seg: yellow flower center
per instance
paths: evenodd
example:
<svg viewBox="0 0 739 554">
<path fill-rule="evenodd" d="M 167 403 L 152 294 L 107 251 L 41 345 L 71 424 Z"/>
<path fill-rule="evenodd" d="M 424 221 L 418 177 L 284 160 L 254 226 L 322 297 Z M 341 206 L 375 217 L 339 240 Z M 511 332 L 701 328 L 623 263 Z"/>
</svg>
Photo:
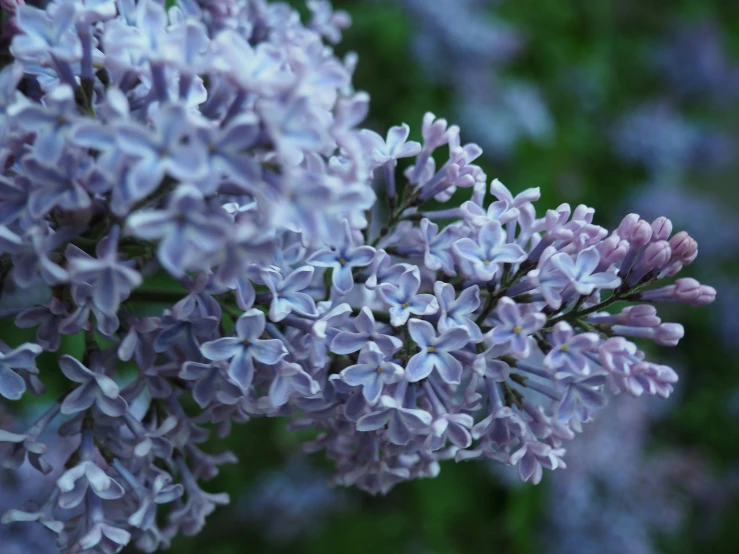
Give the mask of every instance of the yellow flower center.
<svg viewBox="0 0 739 554">
<path fill-rule="evenodd" d="M 516 334 L 520 334 L 522 331 L 522 326 L 518 325 L 513 328 L 513 332 Z"/>
<path fill-rule="evenodd" d="M 408 308 L 410 304 L 408 303 L 410 302 L 405 302 L 402 304 L 402 308 Z"/>
<path fill-rule="evenodd" d="M 249 346 L 251 344 L 249 339 L 243 339 L 242 344 L 245 346 Z"/>
<path fill-rule="evenodd" d="M 567 344 L 563 344 L 561 347 L 561 351 L 563 352 L 567 352 L 569 349 L 569 345 Z"/>
<path fill-rule="evenodd" d="M 376 373 L 382 373 L 384 372 L 384 368 L 380 366 L 381 367 L 377 367 L 376 371 L 378 372 Z"/>
<path fill-rule="evenodd" d="M 484 261 L 483 259 L 483 264 L 487 266 L 488 265 L 491 263 L 490 260 L 485 259 Z"/>
<path fill-rule="evenodd" d="M 338 259 L 338 263 L 342 266 L 344 266 L 346 263 L 346 261 L 343 257 Z"/>
<path fill-rule="evenodd" d="M 436 347 L 431 346 L 429 347 L 428 347 L 427 351 L 430 353 L 434 353 L 436 349 L 434 348 Z"/>
</svg>

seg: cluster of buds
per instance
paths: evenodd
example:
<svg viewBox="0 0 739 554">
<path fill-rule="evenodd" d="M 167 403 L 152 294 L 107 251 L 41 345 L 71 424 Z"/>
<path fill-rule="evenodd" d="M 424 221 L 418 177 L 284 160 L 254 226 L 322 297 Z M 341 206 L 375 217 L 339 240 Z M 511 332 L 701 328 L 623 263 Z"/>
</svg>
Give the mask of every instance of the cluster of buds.
<svg viewBox="0 0 739 554">
<path fill-rule="evenodd" d="M 614 392 L 668 396 L 678 376 L 671 368 L 648 361 L 631 338 L 674 346 L 684 333 L 679 323 L 662 323 L 652 304 L 673 301 L 698 306 L 713 301 L 715 290 L 688 278 L 665 282 L 696 258 L 697 243 L 662 217 L 650 223 L 630 214 L 612 233 L 594 223 L 592 208 L 563 205 L 536 217 L 537 188 L 515 195 L 474 164 L 482 149 L 461 142 L 459 128 L 428 113 L 422 123 L 422 143 L 410 141 L 406 124 L 391 128 L 385 138 L 359 126 L 368 109 L 368 95 L 351 89 L 352 56 L 341 62 L 323 40 L 337 41 L 349 20 L 322 1 L 308 2 L 314 16 L 305 26 L 289 6 L 257 0 L 184 0 L 168 10 L 158 0 L 54 0 L 44 9 L 18 6 L 11 51 L 16 61 L 0 72 L 0 308 L 18 327 L 37 328 L 35 342 L 0 347 L 0 396 L 10 401 L 44 393 L 44 374 L 63 372 L 69 387 L 31 427 L 0 431 L 3 463 L 15 469 L 26 463 L 56 478 L 45 502 L 8 511 L 2 521 L 37 521 L 57 535 L 64 552 L 117 552 L 130 542 L 148 553 L 168 544 L 176 535 L 197 533 L 210 513 L 229 498 L 200 488 L 235 456 L 204 451 L 211 431 L 225 437 L 233 425 L 257 417 L 285 417 L 291 428 L 315 431 L 305 449 L 323 453 L 337 463 L 333 482 L 383 494 L 400 481 L 437 475 L 440 460 L 486 458 L 517 466 L 521 479 L 538 483 L 544 470 L 564 467 L 564 447 Z M 63 334 L 84 336 L 84 356 L 60 355 L 57 367 L 36 367 L 39 353 L 58 351 Z M 49 464 L 48 430 L 56 427 L 74 448 L 63 464 Z M 436 210 L 460 188 L 471 189 L 471 199 L 458 207 Z M 437 167 L 441 147 L 449 156 Z"/>
</svg>

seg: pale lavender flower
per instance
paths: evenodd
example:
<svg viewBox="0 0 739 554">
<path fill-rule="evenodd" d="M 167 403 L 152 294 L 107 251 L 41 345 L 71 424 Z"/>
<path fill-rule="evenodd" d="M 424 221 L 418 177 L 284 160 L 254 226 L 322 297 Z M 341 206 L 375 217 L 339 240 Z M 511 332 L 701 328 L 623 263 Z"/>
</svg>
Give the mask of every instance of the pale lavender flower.
<svg viewBox="0 0 739 554">
<path fill-rule="evenodd" d="M 30 103 L 19 111 L 15 116 L 14 121 L 22 129 L 37 133 L 33 145 L 33 155 L 47 165 L 53 166 L 59 159 L 65 147 L 66 140 L 72 126 L 79 117 L 72 88 L 68 85 L 61 85 L 51 91 L 48 95 L 44 106 Z"/>
<path fill-rule="evenodd" d="M 356 318 L 353 321 L 353 326 L 357 332 L 347 331 L 341 331 L 337 333 L 331 342 L 330 348 L 333 353 L 340 354 L 349 354 L 357 351 L 361 349 L 367 344 L 371 342 L 376 345 L 384 353 L 389 356 L 399 350 L 403 344 L 402 340 L 395 336 L 378 331 L 373 312 L 365 306 L 360 311 Z"/>
<path fill-rule="evenodd" d="M 387 425 L 387 436 L 391 443 L 397 445 L 405 445 L 411 440 L 414 434 L 421 434 L 427 431 L 432 420 L 431 414 L 423 410 L 402 407 L 392 396 L 381 396 L 378 404 L 379 410 L 365 415 L 357 421 L 357 430 L 365 432 L 378 430 Z"/>
<path fill-rule="evenodd" d="M 453 226 L 447 226 L 439 232 L 439 226 L 425 218 L 420 221 L 420 228 L 424 249 L 424 263 L 426 268 L 436 271 L 440 269 L 448 276 L 453 276 L 457 274 L 454 268 L 454 260 L 450 246 L 461 237 L 460 230 Z"/>
<path fill-rule="evenodd" d="M 298 396 L 304 398 L 310 397 L 318 394 L 321 390 L 319 383 L 314 380 L 299 364 L 282 360 L 276 367 L 276 374 L 270 385 L 269 392 L 269 399 L 272 407 L 279 408 L 287 404 L 292 396 Z"/>
<path fill-rule="evenodd" d="M 546 368 L 557 370 L 562 370 L 577 375 L 589 375 L 592 359 L 586 355 L 590 352 L 595 352 L 599 341 L 597 334 L 593 333 L 583 333 L 575 335 L 573 328 L 567 323 L 563 321 L 554 326 L 551 337 L 552 348 L 547 354 L 543 362 Z"/>
<path fill-rule="evenodd" d="M 483 335 L 478 325 L 471 316 L 480 306 L 479 286 L 475 285 L 465 289 L 455 298 L 454 288 L 451 284 L 438 281 L 434 285 L 434 293 L 439 302 L 440 310 L 438 325 L 439 330 L 443 332 L 454 327 L 464 328 L 469 333 L 471 342 L 479 342 L 483 341 Z"/>
<path fill-rule="evenodd" d="M 75 7 L 73 3 L 66 3 L 54 5 L 56 9 L 51 13 L 28 5 L 20 6 L 16 12 L 16 24 L 23 33 L 15 37 L 11 45 L 11 53 L 19 60 L 41 63 L 70 62 L 79 60 L 83 54 L 79 38 L 73 31 L 72 23 L 75 17 Z"/>
<path fill-rule="evenodd" d="M 18 400 L 27 389 L 26 382 L 23 376 L 27 373 L 36 374 L 38 373 L 35 363 L 35 359 L 43 350 L 39 345 L 32 343 L 26 343 L 12 350 L 5 348 L 1 348 L 5 345 L 0 344 L 0 389 L 0 395 L 9 400 Z"/>
<path fill-rule="evenodd" d="M 502 297 L 499 302 L 495 314 L 499 322 L 491 331 L 491 339 L 494 344 L 510 344 L 511 352 L 517 357 L 523 359 L 528 357 L 531 349 L 530 336 L 542 328 L 546 321 L 546 316 L 538 312 L 523 314 L 518 304 L 508 297 Z"/>
<path fill-rule="evenodd" d="M 369 404 L 374 405 L 379 399 L 385 385 L 395 383 L 400 380 L 403 374 L 403 368 L 389 360 L 383 352 L 373 343 L 368 343 L 366 348 L 360 354 L 358 363 L 342 370 L 341 377 L 349 386 L 362 386 L 362 394 Z"/>
<path fill-rule="evenodd" d="M 128 218 L 127 227 L 128 232 L 140 238 L 161 240 L 157 250 L 159 259 L 163 266 L 174 275 L 181 276 L 192 265 L 198 265 L 204 255 L 214 252 L 222 246 L 226 235 L 225 221 L 217 216 L 205 214 L 202 194 L 191 185 L 180 185 L 174 192 L 166 210 L 153 210 L 134 213 Z"/>
<path fill-rule="evenodd" d="M 442 332 L 438 336 L 431 324 L 425 321 L 417 319 L 411 319 L 408 323 L 408 330 L 411 337 L 422 350 L 408 361 L 406 371 L 409 381 L 414 382 L 419 381 L 429 376 L 435 368 L 444 382 L 451 384 L 460 384 L 463 369 L 462 363 L 452 354 L 463 348 L 470 340 L 469 332 L 464 327 L 454 327 Z"/>
<path fill-rule="evenodd" d="M 92 296 L 97 309 L 108 314 L 117 312 L 121 301 L 130 295 L 131 291 L 140 285 L 142 281 L 141 275 L 132 268 L 133 263 L 119 262 L 117 253 L 120 230 L 116 225 L 111 230 L 110 234 L 100 241 L 96 247 L 97 259 L 90 256 L 70 245 L 67 249 L 68 268 L 72 281 L 83 282 L 92 285 Z"/>
<path fill-rule="evenodd" d="M 62 414 L 75 414 L 85 410 L 95 405 L 103 413 L 112 417 L 118 417 L 124 414 L 128 409 L 127 401 L 120 395 L 120 389 L 115 381 L 103 373 L 103 366 L 95 365 L 93 370 L 87 368 L 82 363 L 66 354 L 59 358 L 59 367 L 67 378 L 80 385 L 64 398 L 61 407 Z"/>
<path fill-rule="evenodd" d="M 124 489 L 117 481 L 108 476 L 104 470 L 92 461 L 87 460 L 79 463 L 62 474 L 56 482 L 61 492 L 59 500 L 59 506 L 65 509 L 74 508 L 82 502 L 89 488 L 98 498 L 110 500 L 121 498 L 124 494 Z"/>
<path fill-rule="evenodd" d="M 313 276 L 314 268 L 309 266 L 302 266 L 283 278 L 279 273 L 273 270 L 263 270 L 261 276 L 273 296 L 269 310 L 269 316 L 272 321 L 279 322 L 292 312 L 305 316 L 314 317 L 318 315 L 315 305 L 315 301 L 306 292 L 300 292 L 308 287 Z"/>
<path fill-rule="evenodd" d="M 372 261 L 375 254 L 374 248 L 367 246 L 355 246 L 349 224 L 345 220 L 344 231 L 344 238 L 336 248 L 322 249 L 314 253 L 305 261 L 309 264 L 318 267 L 332 268 L 332 284 L 340 294 L 347 294 L 354 286 L 353 272 L 355 267 L 367 267 Z"/>
<path fill-rule="evenodd" d="M 565 452 L 563 448 L 554 449 L 549 445 L 542 442 L 529 440 L 524 442 L 522 447 L 511 455 L 510 460 L 510 464 L 517 464 L 520 477 L 524 481 L 530 481 L 536 485 L 541 481 L 543 474 L 543 469 L 555 469 L 559 467 L 564 468 L 566 466 L 562 458 Z"/>
<path fill-rule="evenodd" d="M 229 376 L 244 390 L 250 388 L 254 375 L 254 360 L 271 365 L 275 364 L 287 355 L 287 350 L 282 342 L 276 339 L 261 339 L 266 323 L 264 315 L 259 309 L 251 309 L 239 318 L 235 325 L 236 337 L 226 337 L 204 343 L 201 347 L 201 351 L 206 358 L 215 361 L 232 359 L 228 371 Z"/>
<path fill-rule="evenodd" d="M 581 295 L 590 295 L 597 288 L 610 289 L 618 287 L 621 282 L 620 278 L 609 272 L 595 272 L 600 260 L 600 255 L 596 249 L 589 248 L 579 252 L 574 261 L 570 255 L 563 253 L 555 254 L 552 258 L 552 262 L 567 278 L 577 293 Z"/>
<path fill-rule="evenodd" d="M 490 221 L 481 227 L 477 235 L 477 241 L 464 237 L 453 244 L 453 249 L 457 256 L 472 263 L 474 274 L 477 278 L 483 281 L 492 280 L 499 271 L 501 263 L 518 263 L 526 259 L 526 254 L 518 244 L 506 244 L 505 232 L 498 221 Z"/>
<path fill-rule="evenodd" d="M 154 191 L 160 184 L 166 175 L 182 180 L 191 181 L 205 177 L 207 170 L 204 146 L 197 140 L 182 141 L 191 133 L 186 110 L 181 104 L 168 104 L 160 108 L 152 117 L 156 131 L 131 123 L 118 123 L 115 128 L 117 142 L 120 149 L 137 160 L 127 174 L 127 198 L 134 202 L 143 198 Z"/>
<path fill-rule="evenodd" d="M 35 218 L 41 218 L 47 215 L 52 208 L 58 206 L 66 210 L 82 210 L 91 206 L 91 201 L 89 195 L 80 182 L 80 159 L 68 153 L 59 160 L 48 161 L 32 157 L 25 157 L 22 162 L 23 173 L 35 186 L 30 195 L 28 209 L 31 216 Z M 55 165 L 47 165 L 51 162 Z"/>
<path fill-rule="evenodd" d="M 420 276 L 417 267 L 406 271 L 401 275 L 397 286 L 389 283 L 384 283 L 378 286 L 378 292 L 380 296 L 390 307 L 391 324 L 397 327 L 406 323 L 411 314 L 416 315 L 428 315 L 438 312 L 438 302 L 435 297 L 429 294 L 417 294 L 420 286 Z"/>
<path fill-rule="evenodd" d="M 379 166 L 388 163 L 393 163 L 400 158 L 413 157 L 421 151 L 421 145 L 417 142 L 407 140 L 410 133 L 410 129 L 408 125 L 404 124 L 390 128 L 385 139 L 373 131 L 367 130 L 362 130 L 361 135 L 367 146 L 372 161 L 375 166 Z"/>
</svg>

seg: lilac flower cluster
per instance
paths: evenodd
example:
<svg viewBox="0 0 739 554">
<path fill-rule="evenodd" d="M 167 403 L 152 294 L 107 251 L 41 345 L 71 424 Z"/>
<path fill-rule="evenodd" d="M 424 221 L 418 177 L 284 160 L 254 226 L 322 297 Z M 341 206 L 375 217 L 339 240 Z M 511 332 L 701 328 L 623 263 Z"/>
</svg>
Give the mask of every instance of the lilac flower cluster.
<svg viewBox="0 0 739 554">
<path fill-rule="evenodd" d="M 169 544 L 176 534 L 196 534 L 217 506 L 229 503 L 228 493 L 207 493 L 200 486 L 235 456 L 204 451 L 209 434 L 228 435 L 232 424 L 258 417 L 286 416 L 292 428 L 316 432 L 306 450 L 325 453 L 338 466 L 332 482 L 382 494 L 400 481 L 437 475 L 441 459 L 487 458 L 516 466 L 523 481 L 540 482 L 543 470 L 564 467 L 564 446 L 606 401 L 606 392 L 668 396 L 678 376 L 671 368 L 648 361 L 631 338 L 675 346 L 684 333 L 680 324 L 662 322 L 652 304 L 669 301 L 701 306 L 714 300 L 715 290 L 688 278 L 667 281 L 697 256 L 697 243 L 663 217 L 648 223 L 632 213 L 611 233 L 594 223 L 592 208 L 564 204 L 537 217 L 538 188 L 515 195 L 474 164 L 482 149 L 461 142 L 459 128 L 429 113 L 422 120 L 422 143 L 410 141 L 408 125 L 392 127 L 385 137 L 360 127 L 369 98 L 351 87 L 352 61 L 340 62 L 323 40 L 337 41 L 348 19 L 324 2 L 308 2 L 314 17 L 304 26 L 290 7 L 261 0 L 183 1 L 167 11 L 158 0 L 57 0 L 44 9 L 18 6 L 11 50 L 17 61 L 0 72 L 0 263 L 4 312 L 20 327 L 36 328 L 35 342 L 0 348 L 0 394 L 6 401 L 43 393 L 45 372 L 36 366 L 37 355 L 58 350 L 63 335 L 83 336 L 86 349 L 79 359 L 65 353 L 57 361 L 69 387 L 31 427 L 0 431 L 4 464 L 17 469 L 26 461 L 43 473 L 61 470 L 52 493 L 40 505 L 8 511 L 4 521 L 38 521 L 54 534 L 65 552 L 117 552 L 130 543 L 147 552 Z M 76 447 L 61 468 L 49 464 L 47 430 L 54 424 Z M 471 201 L 440 211 L 429 201 L 446 202 L 458 188 L 471 189 Z M 166 290 L 152 288 L 153 280 L 168 282 Z M 442 146 L 449 154 L 437 168 Z"/>
</svg>

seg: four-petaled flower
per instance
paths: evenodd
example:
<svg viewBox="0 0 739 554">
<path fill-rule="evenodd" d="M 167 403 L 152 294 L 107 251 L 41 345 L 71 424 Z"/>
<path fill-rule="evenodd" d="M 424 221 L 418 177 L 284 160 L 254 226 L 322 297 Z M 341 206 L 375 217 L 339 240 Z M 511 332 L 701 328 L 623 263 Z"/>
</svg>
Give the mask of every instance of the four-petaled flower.
<svg viewBox="0 0 739 554">
<path fill-rule="evenodd" d="M 260 338 L 265 329 L 266 323 L 264 314 L 259 309 L 251 309 L 242 315 L 235 324 L 236 337 L 226 337 L 204 343 L 201 347 L 202 354 L 209 360 L 216 361 L 232 359 L 227 373 L 243 390 L 247 390 L 253 381 L 254 373 L 254 360 L 270 365 L 275 364 L 288 354 L 284 344 L 278 339 L 264 339 Z"/>
<path fill-rule="evenodd" d="M 275 322 L 281 321 L 292 312 L 309 317 L 318 317 L 314 299 L 306 293 L 300 292 L 309 286 L 313 278 L 314 268 L 310 266 L 302 266 L 283 278 L 279 272 L 271 269 L 261 271 L 261 278 L 272 294 L 272 300 L 270 305 L 269 314 L 270 319 Z"/>
<path fill-rule="evenodd" d="M 130 292 L 142 283 L 142 276 L 133 268 L 134 262 L 122 262 L 118 260 L 118 240 L 120 231 L 118 226 L 114 226 L 106 237 L 97 244 L 96 249 L 97 258 L 92 257 L 73 245 L 68 245 L 66 255 L 71 279 L 76 282 L 83 282 L 89 284 L 92 288 L 92 298 L 96 308 L 105 314 L 114 314 L 118 311 L 121 300 L 129 296 Z"/>
<path fill-rule="evenodd" d="M 455 300 L 454 285 L 437 281 L 434 285 L 434 291 L 440 306 L 440 311 L 438 327 L 442 332 L 455 327 L 461 327 L 467 330 L 471 341 L 478 342 L 483 341 L 483 335 L 478 325 L 470 315 L 474 313 L 480 305 L 479 287 L 475 285 L 464 289 Z"/>
<path fill-rule="evenodd" d="M 378 404 L 379 410 L 372 412 L 361 417 L 356 424 L 357 430 L 362 432 L 375 431 L 387 425 L 387 437 L 394 445 L 405 445 L 411 440 L 414 434 L 423 434 L 428 432 L 432 419 L 431 414 L 424 410 L 404 407 L 391 396 L 381 396 Z"/>
<path fill-rule="evenodd" d="M 368 307 L 364 306 L 353 322 L 353 326 L 359 332 L 343 331 L 338 332 L 333 339 L 330 346 L 330 350 L 337 354 L 349 354 L 357 351 L 370 342 L 376 344 L 379 349 L 387 355 L 390 355 L 400 349 L 403 343 L 399 338 L 391 335 L 378 332 L 373 312 Z"/>
<path fill-rule="evenodd" d="M 203 200 L 202 193 L 192 185 L 179 185 L 177 189 L 173 192 L 166 210 L 155 210 L 141 211 L 130 215 L 127 221 L 127 229 L 130 234 L 143 239 L 161 239 L 157 251 L 159 261 L 166 270 L 176 276 L 182 276 L 191 265 L 201 263 L 204 254 L 212 253 L 222 247 L 226 236 L 225 220 L 208 213 Z"/>
<path fill-rule="evenodd" d="M 438 300 L 431 294 L 417 294 L 420 287 L 420 274 L 418 268 L 414 267 L 401 274 L 397 286 L 390 283 L 382 283 L 377 289 L 380 296 L 390 307 L 390 321 L 393 326 L 400 326 L 406 323 L 411 314 L 418 315 L 429 315 L 438 312 Z"/>
<path fill-rule="evenodd" d="M 442 379 L 449 384 L 460 384 L 463 368 L 462 363 L 451 354 L 461 349 L 470 341 L 469 332 L 461 327 L 453 327 L 437 335 L 433 327 L 429 322 L 417 319 L 411 319 L 408 323 L 408 330 L 411 337 L 422 350 L 410 359 L 406 367 L 406 371 L 409 381 L 414 382 L 419 381 L 429 376 L 435 368 Z"/>
<path fill-rule="evenodd" d="M 552 470 L 558 468 L 565 468 L 566 466 L 562 458 L 565 453 L 565 448 L 555 448 L 545 443 L 534 440 L 526 440 L 520 448 L 510 456 L 510 463 L 514 465 L 518 464 L 519 477 L 524 481 L 529 481 L 534 484 L 538 484 L 542 478 L 544 468 Z"/>
<path fill-rule="evenodd" d="M 530 351 L 530 342 L 529 337 L 543 327 L 546 321 L 546 316 L 538 312 L 530 313 L 523 315 L 518 305 L 511 298 L 504 297 L 499 300 L 496 315 L 499 322 L 491 331 L 491 339 L 494 344 L 509 344 L 511 353 L 519 359 L 528 358 Z"/>
<path fill-rule="evenodd" d="M 307 263 L 317 267 L 332 268 L 332 284 L 339 293 L 343 295 L 348 293 L 354 287 L 353 268 L 368 266 L 374 258 L 375 250 L 372 246 L 355 246 L 351 231 L 345 219 L 344 226 L 344 239 L 338 248 L 332 249 L 328 248 L 317 251 L 308 258 Z"/>
<path fill-rule="evenodd" d="M 451 249 L 451 245 L 460 238 L 461 234 L 460 230 L 454 226 L 450 226 L 444 227 L 440 233 L 438 225 L 425 218 L 420 221 L 420 230 L 424 251 L 424 264 L 428 269 L 436 271 L 440 269 L 448 276 L 454 276 L 456 273 L 454 267 L 454 260 Z"/>
<path fill-rule="evenodd" d="M 283 360 L 276 368 L 276 374 L 269 388 L 269 400 L 273 408 L 278 408 L 284 405 L 289 401 L 291 394 L 296 393 L 305 398 L 311 397 L 321 391 L 320 386 L 299 364 L 292 362 L 287 362 Z"/>
<path fill-rule="evenodd" d="M 551 336 L 552 348 L 547 354 L 543 362 L 545 367 L 556 370 L 563 370 L 567 373 L 584 376 L 589 375 L 591 359 L 584 354 L 588 352 L 597 352 L 599 338 L 597 334 L 589 332 L 575 335 L 573 328 L 566 322 L 562 321 L 554 326 Z"/>
<path fill-rule="evenodd" d="M 10 400 L 19 400 L 27 388 L 26 383 L 23 377 L 19 372 L 26 373 L 37 374 L 38 370 L 35 365 L 35 359 L 42 351 L 42 347 L 37 344 L 31 343 L 26 343 L 12 350 L 5 352 L 6 349 L 0 343 L 0 396 Z"/>
<path fill-rule="evenodd" d="M 577 293 L 581 295 L 591 295 L 596 288 L 603 289 L 612 289 L 618 287 L 621 283 L 621 279 L 613 273 L 607 272 L 594 273 L 600 261 L 600 255 L 596 247 L 589 247 L 579 252 L 575 260 L 568 254 L 561 252 L 552 256 L 551 261 L 566 277 Z"/>
<path fill-rule="evenodd" d="M 168 104 L 161 107 L 153 116 L 154 131 L 133 123 L 121 122 L 116 125 L 116 137 L 119 148 L 137 160 L 127 174 L 126 185 L 126 197 L 135 202 L 154 192 L 166 175 L 182 181 L 196 181 L 207 175 L 206 154 L 207 150 L 198 140 L 184 138 L 190 133 L 187 112 L 182 104 Z"/>
<path fill-rule="evenodd" d="M 121 498 L 124 494 L 124 489 L 118 482 L 107 475 L 105 471 L 92 461 L 87 460 L 81 462 L 64 473 L 57 479 L 57 485 L 61 492 L 59 499 L 59 506 L 64 509 L 70 509 L 76 507 L 82 502 L 89 487 L 95 495 L 102 499 L 111 500 Z"/>
<path fill-rule="evenodd" d="M 494 278 L 499 269 L 500 263 L 518 263 L 526 260 L 526 254 L 518 244 L 505 244 L 505 232 L 498 221 L 493 220 L 483 225 L 478 232 L 477 241 L 467 238 L 460 239 L 454 243 L 452 247 L 457 256 L 470 262 L 477 278 L 483 281 L 488 281 Z"/>
<path fill-rule="evenodd" d="M 374 405 L 379 399 L 385 385 L 395 383 L 403 376 L 403 369 L 391 360 L 373 343 L 368 343 L 366 348 L 361 351 L 357 364 L 345 368 L 341 373 L 341 377 L 349 386 L 362 386 L 362 394 L 369 404 Z"/>
<path fill-rule="evenodd" d="M 391 127 L 388 131 L 385 139 L 373 131 L 365 129 L 361 133 L 361 137 L 369 150 L 371 159 L 376 167 L 389 162 L 393 163 L 398 159 L 417 155 L 421 150 L 421 144 L 415 141 L 406 142 L 410 133 L 410 127 L 406 124 L 401 124 L 403 125 Z"/>
<path fill-rule="evenodd" d="M 73 357 L 65 354 L 59 358 L 59 367 L 67 378 L 81 385 L 65 397 L 60 410 L 64 414 L 75 414 L 89 408 L 94 404 L 105 414 L 112 417 L 120 417 L 127 411 L 128 407 L 126 400 L 120 396 L 120 389 L 114 380 L 104 374 L 104 367 L 99 363 L 94 365 L 93 370 L 89 369 Z"/>
</svg>

